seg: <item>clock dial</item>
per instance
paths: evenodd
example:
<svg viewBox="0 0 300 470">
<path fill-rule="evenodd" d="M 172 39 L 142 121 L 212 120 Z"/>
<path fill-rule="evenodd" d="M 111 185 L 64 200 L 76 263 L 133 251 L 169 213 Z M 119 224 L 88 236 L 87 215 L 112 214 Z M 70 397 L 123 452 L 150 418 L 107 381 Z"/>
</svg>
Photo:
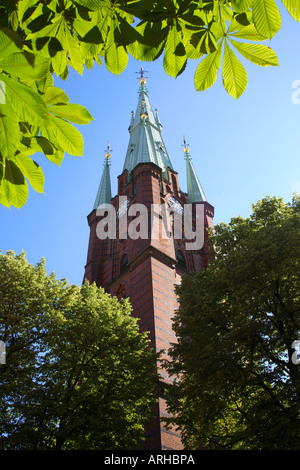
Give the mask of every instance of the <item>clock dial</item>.
<svg viewBox="0 0 300 470">
<path fill-rule="evenodd" d="M 181 204 L 176 199 L 171 196 L 168 199 L 168 201 L 171 207 L 177 212 L 181 214 L 183 213 L 183 208 Z"/>
<path fill-rule="evenodd" d="M 122 217 L 126 212 L 129 206 L 129 204 L 130 204 L 128 199 L 122 203 L 119 207 L 119 209 L 118 209 L 116 214 L 117 218 Z"/>
</svg>

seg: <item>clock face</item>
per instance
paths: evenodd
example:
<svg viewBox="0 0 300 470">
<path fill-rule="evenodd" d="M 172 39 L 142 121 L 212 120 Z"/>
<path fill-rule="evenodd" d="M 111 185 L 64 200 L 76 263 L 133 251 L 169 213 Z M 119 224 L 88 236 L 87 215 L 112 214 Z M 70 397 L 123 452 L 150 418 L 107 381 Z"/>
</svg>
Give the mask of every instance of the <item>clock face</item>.
<svg viewBox="0 0 300 470">
<path fill-rule="evenodd" d="M 117 218 L 122 217 L 126 212 L 129 206 L 129 204 L 130 204 L 128 199 L 122 203 L 119 207 L 119 209 L 118 209 L 116 214 Z"/>
<path fill-rule="evenodd" d="M 171 207 L 177 212 L 181 214 L 183 213 L 183 208 L 181 204 L 174 198 L 171 195 L 168 199 L 168 201 Z"/>
</svg>

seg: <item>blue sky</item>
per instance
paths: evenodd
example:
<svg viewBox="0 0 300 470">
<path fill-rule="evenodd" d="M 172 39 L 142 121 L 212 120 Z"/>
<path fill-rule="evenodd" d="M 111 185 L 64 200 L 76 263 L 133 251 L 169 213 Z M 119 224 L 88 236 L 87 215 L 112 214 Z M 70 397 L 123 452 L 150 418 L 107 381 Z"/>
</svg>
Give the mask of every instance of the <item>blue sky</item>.
<svg viewBox="0 0 300 470">
<path fill-rule="evenodd" d="M 268 195 L 282 197 L 286 202 L 291 200 L 293 191 L 300 191 L 300 105 L 292 102 L 293 89 L 291 84 L 300 79 L 300 25 L 281 9 L 283 24 L 281 30 L 269 44 L 277 52 L 280 67 L 262 68 L 242 59 L 248 73 L 248 86 L 239 101 L 229 97 L 223 87 L 220 74 L 215 85 L 205 92 L 196 92 L 194 85 L 194 75 L 198 62 L 190 60 L 184 73 L 175 80 L 164 72 L 161 58 L 152 63 L 140 63 L 131 58 L 126 69 L 119 77 L 111 74 L 104 65 L 85 70 L 82 76 L 72 71 L 66 82 L 56 79 L 56 85 L 64 89 L 72 102 L 85 106 L 95 119 L 88 126 L 78 126 L 84 137 L 85 147 L 83 158 L 66 155 L 60 168 L 49 162 L 40 154 L 36 159 L 45 172 L 45 194 L 38 194 L 30 188 L 28 201 L 22 209 L 0 207 L 0 250 L 26 251 L 28 262 L 35 264 L 44 256 L 48 272 L 54 271 L 59 279 L 65 278 L 71 283 L 81 284 L 83 278 L 89 235 L 87 216 L 92 209 L 102 172 L 105 149 L 110 140 L 112 151 L 111 165 L 112 193 L 117 194 L 117 177 L 122 171 L 129 138 L 128 128 L 132 110 L 136 111 L 138 84 L 136 71 L 142 66 L 147 70 L 149 96 L 152 107 L 157 109 L 163 126 L 162 135 L 174 168 L 178 172 L 181 189 L 186 190 L 185 162 L 182 146 L 182 139 L 184 134 L 189 145 L 193 163 L 208 200 L 215 208 L 215 223 L 229 222 L 231 217 L 240 216 L 247 217 L 251 212 L 251 204 Z"/>
</svg>

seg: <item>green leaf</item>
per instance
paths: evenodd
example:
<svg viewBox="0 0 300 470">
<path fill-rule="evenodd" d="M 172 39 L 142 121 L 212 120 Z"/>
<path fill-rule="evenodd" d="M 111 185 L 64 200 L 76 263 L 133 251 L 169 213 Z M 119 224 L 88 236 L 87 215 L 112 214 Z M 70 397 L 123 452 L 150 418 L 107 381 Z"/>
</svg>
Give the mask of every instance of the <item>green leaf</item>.
<svg viewBox="0 0 300 470">
<path fill-rule="evenodd" d="M 48 122 L 47 108 L 43 100 L 40 95 L 29 87 L 8 77 L 9 76 L 0 73 L 0 79 L 6 84 L 6 100 L 11 106 L 20 120 L 41 126 L 46 126 Z"/>
<path fill-rule="evenodd" d="M 105 50 L 105 62 L 107 67 L 110 72 L 118 75 L 126 68 L 128 61 L 128 54 L 123 46 L 117 46 L 115 39 L 115 31 L 113 27 L 113 20 L 108 35 Z"/>
<path fill-rule="evenodd" d="M 300 0 L 282 0 L 282 2 L 290 14 L 295 20 L 300 21 Z"/>
<path fill-rule="evenodd" d="M 221 62 L 222 42 L 218 45 L 218 49 L 203 59 L 197 68 L 195 73 L 194 82 L 197 90 L 200 91 L 206 90 L 214 84 L 217 78 L 217 72 L 220 67 Z"/>
<path fill-rule="evenodd" d="M 35 191 L 42 193 L 44 190 L 44 175 L 42 170 L 40 166 L 36 162 L 26 155 L 21 153 L 17 153 L 13 158 L 14 161 L 24 176 L 29 182 Z"/>
<path fill-rule="evenodd" d="M 70 64 L 78 73 L 82 74 L 83 72 L 84 59 L 82 57 L 81 50 L 79 45 L 77 41 L 71 34 L 69 30 L 67 28 L 65 37 L 66 43 L 66 45 L 68 52 L 70 60 Z"/>
<path fill-rule="evenodd" d="M 54 71 L 58 77 L 59 76 L 65 71 L 67 63 L 67 55 L 65 50 L 60 50 L 62 51 L 58 51 L 52 59 L 52 64 Z"/>
<path fill-rule="evenodd" d="M 237 99 L 243 94 L 247 85 L 247 75 L 246 71 L 244 67 L 233 52 L 228 45 L 227 40 L 225 43 L 225 47 L 222 72 L 224 87 L 229 94 L 231 96 Z"/>
<path fill-rule="evenodd" d="M 47 154 L 46 156 L 48 160 L 57 165 L 60 166 L 64 158 L 64 151 L 62 150 L 57 150 L 56 152 L 50 155 L 51 154 Z"/>
<path fill-rule="evenodd" d="M 22 21 L 23 17 L 27 11 L 39 1 L 37 0 L 22 0 L 22 2 L 18 2 L 18 12 L 17 10 L 19 21 Z"/>
<path fill-rule="evenodd" d="M 44 154 L 48 160 L 54 163 L 59 166 L 60 166 L 61 163 L 64 157 L 64 152 L 58 144 L 56 141 L 54 146 L 53 138 L 51 142 L 44 136 L 37 136 L 32 139 L 31 146 L 36 151 L 44 153 Z"/>
<path fill-rule="evenodd" d="M 260 66 L 278 66 L 279 64 L 277 56 L 275 52 L 269 47 L 264 45 L 258 44 L 242 43 L 234 41 L 230 39 L 231 44 L 235 47 L 237 51 L 247 59 L 252 62 Z"/>
<path fill-rule="evenodd" d="M 176 77 L 182 73 L 186 65 L 187 61 L 186 52 L 182 42 L 181 41 L 180 31 L 178 31 L 177 26 L 173 25 L 169 32 L 165 46 L 165 50 L 163 64 L 165 70 L 167 74 L 171 76 Z"/>
<path fill-rule="evenodd" d="M 107 8 L 108 6 L 109 8 L 110 4 L 106 2 L 102 0 L 78 0 L 75 2 L 89 9 L 94 10 L 102 9 L 105 5 L 105 3 L 107 4 Z"/>
<path fill-rule="evenodd" d="M 162 28 L 161 23 L 144 22 L 139 24 L 135 29 L 139 34 L 139 39 L 133 43 L 128 45 L 126 49 L 136 60 L 153 61 L 155 60 L 162 54 L 168 33 L 168 27 Z"/>
<path fill-rule="evenodd" d="M 51 23 L 49 24 L 45 27 L 37 31 L 30 33 L 27 35 L 27 39 L 29 39 L 36 40 L 37 38 L 54 37 L 58 37 L 60 31 L 60 34 L 61 38 L 64 34 L 64 22 L 65 22 L 64 18 L 60 15 L 59 15 L 55 17 L 54 17 Z"/>
<path fill-rule="evenodd" d="M 11 75 L 16 76 L 23 79 L 40 79 L 44 77 L 48 72 L 50 67 L 50 60 L 45 58 L 40 55 L 35 55 L 28 52 L 18 52 L 4 58 L 0 60 L 0 69 L 2 69 Z"/>
<path fill-rule="evenodd" d="M 217 48 L 217 43 L 214 36 L 211 32 L 211 31 L 206 29 L 202 29 L 202 30 L 192 35 L 190 42 L 191 45 L 201 54 L 200 56 L 204 54 L 208 54 L 214 52 Z"/>
<path fill-rule="evenodd" d="M 258 33 L 262 34 L 266 38 L 272 38 L 279 30 L 281 26 L 281 18 L 279 10 L 276 4 L 275 0 L 253 0 L 253 21 Z"/>
<path fill-rule="evenodd" d="M 87 124 L 93 119 L 91 115 L 86 108 L 78 104 L 72 104 L 59 105 L 49 106 L 49 111 L 53 114 L 57 116 L 77 124 Z"/>
<path fill-rule="evenodd" d="M 248 10 L 248 9 L 251 5 L 251 0 L 231 0 L 231 4 L 234 12 L 236 12 L 241 13 Z"/>
<path fill-rule="evenodd" d="M 26 181 L 21 171 L 13 161 L 6 159 L 5 162 L 4 174 L 1 181 L 0 190 L 1 195 L 0 196 L 0 200 L 6 200 L 7 206 L 13 205 L 17 208 L 21 208 L 25 203 L 28 197 L 28 186 Z"/>
<path fill-rule="evenodd" d="M 234 20 L 233 20 L 226 34 L 230 34 L 232 36 L 243 39 L 254 41 L 261 41 L 267 39 L 262 35 L 258 33 L 253 23 L 251 23 L 248 25 L 242 27 L 241 25 Z"/>
<path fill-rule="evenodd" d="M 47 88 L 44 96 L 44 100 L 47 105 L 68 104 L 69 100 L 69 98 L 63 90 L 57 87 L 52 86 Z"/>
<path fill-rule="evenodd" d="M 15 32 L 7 28 L 0 28 L 0 55 L 1 59 L 6 57 L 12 54 L 20 51 L 22 47 L 22 43 L 20 38 L 17 36 Z"/>
<path fill-rule="evenodd" d="M 50 115 L 50 126 L 45 130 L 48 134 L 50 142 L 52 142 L 52 136 L 54 137 L 53 141 L 57 140 L 58 143 L 61 148 L 62 149 L 71 155 L 76 156 L 82 156 L 83 152 L 83 147 L 84 145 L 82 136 L 78 130 L 74 126 L 68 122 L 62 119 L 52 115 Z"/>
<path fill-rule="evenodd" d="M 0 150 L 1 154 L 5 157 L 9 157 L 13 155 L 18 147 L 19 141 L 19 133 L 20 135 L 19 127 L 19 123 L 17 118 L 11 107 L 7 104 L 0 104 Z"/>
</svg>

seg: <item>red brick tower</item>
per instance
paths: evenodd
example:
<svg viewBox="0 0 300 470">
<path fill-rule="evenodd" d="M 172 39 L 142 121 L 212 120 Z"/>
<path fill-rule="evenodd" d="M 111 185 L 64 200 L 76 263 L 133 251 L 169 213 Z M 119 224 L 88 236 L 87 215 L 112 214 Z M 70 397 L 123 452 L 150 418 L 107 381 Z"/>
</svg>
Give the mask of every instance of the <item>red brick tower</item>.
<svg viewBox="0 0 300 470">
<path fill-rule="evenodd" d="M 157 112 L 153 113 L 148 97 L 144 72 L 141 68 L 138 106 L 134 116 L 133 112 L 129 129 L 130 138 L 122 174 L 118 178 L 118 194 L 112 198 L 109 171 L 109 146 L 105 158 L 104 169 L 94 207 L 88 218 L 90 233 L 87 260 L 84 277 L 119 298 L 129 297 L 133 310 L 133 315 L 138 318 L 141 331 L 148 331 L 152 346 L 156 351 L 167 350 L 170 344 L 176 341 L 172 328 L 172 317 L 178 305 L 173 285 L 179 283 L 182 275 L 189 272 L 202 270 L 206 266 L 208 254 L 206 243 L 205 227 L 212 226 L 214 208 L 207 202 L 191 161 L 189 150 L 185 144 L 184 150 L 187 172 L 187 193 L 180 190 L 177 172 L 173 168 L 161 135 L 161 125 Z M 156 407 L 156 415 L 146 432 L 147 437 L 144 448 L 151 450 L 181 450 L 182 446 L 179 434 L 174 430 L 166 430 L 161 419 L 167 415 L 164 391 L 171 379 L 158 363 L 161 378 Z"/>
</svg>

